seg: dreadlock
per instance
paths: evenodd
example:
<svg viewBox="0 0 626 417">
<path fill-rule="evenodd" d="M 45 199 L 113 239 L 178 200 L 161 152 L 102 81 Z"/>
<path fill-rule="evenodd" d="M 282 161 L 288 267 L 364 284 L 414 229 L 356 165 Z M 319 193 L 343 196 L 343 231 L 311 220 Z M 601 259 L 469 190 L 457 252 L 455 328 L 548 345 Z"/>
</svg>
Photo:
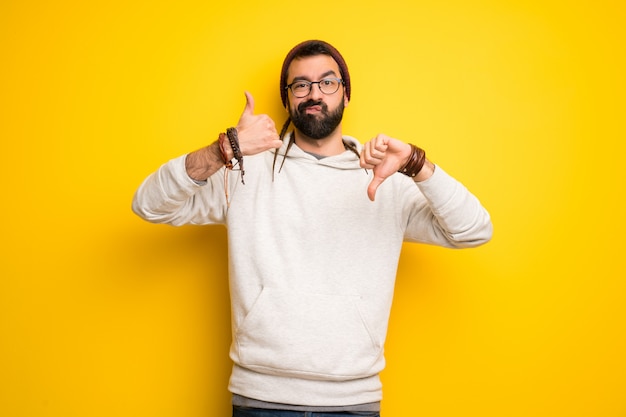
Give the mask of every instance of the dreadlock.
<svg viewBox="0 0 626 417">
<path fill-rule="evenodd" d="M 295 136 L 296 135 L 292 134 L 284 154 L 283 153 L 283 158 L 281 164 L 279 168 L 279 174 L 284 164 L 287 154 L 295 141 Z M 281 130 L 279 140 L 283 141 L 289 126 L 291 122 L 291 118 L 289 115 Z M 279 149 L 277 149 L 274 154 L 272 169 L 272 181 L 274 180 L 275 168 L 276 163 L 279 152 Z"/>
</svg>

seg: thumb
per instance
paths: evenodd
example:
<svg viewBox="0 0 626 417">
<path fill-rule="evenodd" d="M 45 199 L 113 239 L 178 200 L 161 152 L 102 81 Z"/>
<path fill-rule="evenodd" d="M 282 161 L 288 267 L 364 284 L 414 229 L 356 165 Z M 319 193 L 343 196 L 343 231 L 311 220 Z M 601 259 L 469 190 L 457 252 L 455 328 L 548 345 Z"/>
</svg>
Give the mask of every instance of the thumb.
<svg viewBox="0 0 626 417">
<path fill-rule="evenodd" d="M 242 116 L 251 115 L 253 115 L 254 111 L 254 99 L 252 95 L 247 91 L 245 91 L 246 101 L 246 103 Z"/>
<path fill-rule="evenodd" d="M 371 201 L 375 201 L 375 196 L 377 189 L 384 180 L 384 178 L 374 176 L 368 187 L 367 192 L 368 196 Z"/>
</svg>

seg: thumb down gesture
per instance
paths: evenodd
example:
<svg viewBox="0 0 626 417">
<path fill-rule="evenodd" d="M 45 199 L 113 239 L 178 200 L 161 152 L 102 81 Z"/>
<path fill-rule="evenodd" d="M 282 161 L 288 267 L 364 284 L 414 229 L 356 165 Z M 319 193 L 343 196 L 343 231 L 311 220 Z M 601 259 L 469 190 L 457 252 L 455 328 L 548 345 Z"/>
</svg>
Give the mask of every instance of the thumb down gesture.
<svg viewBox="0 0 626 417">
<path fill-rule="evenodd" d="M 374 176 L 367 189 L 367 193 L 370 200 L 374 202 L 376 192 L 378 188 L 387 178 L 400 170 L 408 161 L 412 153 L 412 149 L 411 145 L 390 137 L 383 134 L 379 134 L 375 138 L 364 144 L 363 149 L 360 155 L 360 166 L 366 169 L 372 169 Z M 428 168 L 415 177 L 415 180 L 423 180 L 432 174 L 434 168 L 430 162 L 427 162 Z"/>
</svg>

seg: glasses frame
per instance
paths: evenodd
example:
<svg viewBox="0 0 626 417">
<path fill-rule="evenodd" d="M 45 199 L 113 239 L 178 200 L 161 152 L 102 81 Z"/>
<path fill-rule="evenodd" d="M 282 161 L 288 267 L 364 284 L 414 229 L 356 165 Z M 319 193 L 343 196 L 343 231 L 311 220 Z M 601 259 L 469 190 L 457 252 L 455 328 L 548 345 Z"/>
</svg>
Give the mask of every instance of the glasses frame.
<svg viewBox="0 0 626 417">
<path fill-rule="evenodd" d="M 297 98 L 303 98 L 307 96 L 312 92 L 313 84 L 317 84 L 321 92 L 326 95 L 330 95 L 334 94 L 338 91 L 340 86 L 344 84 L 343 79 L 334 77 L 326 77 L 318 81 L 313 82 L 304 80 L 298 80 L 293 82 L 285 87 L 285 89 L 291 91 L 292 95 Z M 321 83 L 328 80 L 333 80 L 338 82 L 337 89 L 331 93 L 327 93 L 323 91 L 321 87 Z M 307 84 L 308 88 L 307 93 L 303 95 L 296 95 L 292 88 L 293 85 L 298 83 L 303 84 Z"/>
</svg>

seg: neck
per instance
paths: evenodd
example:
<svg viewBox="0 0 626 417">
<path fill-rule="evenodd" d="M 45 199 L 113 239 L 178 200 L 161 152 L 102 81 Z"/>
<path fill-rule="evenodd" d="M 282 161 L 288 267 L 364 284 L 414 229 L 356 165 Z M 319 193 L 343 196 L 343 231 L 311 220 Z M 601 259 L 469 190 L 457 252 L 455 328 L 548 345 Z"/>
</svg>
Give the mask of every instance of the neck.
<svg viewBox="0 0 626 417">
<path fill-rule="evenodd" d="M 332 134 L 324 138 L 316 139 L 311 138 L 303 134 L 296 128 L 294 132 L 296 145 L 305 152 L 308 152 L 323 156 L 329 156 L 341 154 L 345 151 L 342 136 L 341 126 L 338 126 Z"/>
</svg>

